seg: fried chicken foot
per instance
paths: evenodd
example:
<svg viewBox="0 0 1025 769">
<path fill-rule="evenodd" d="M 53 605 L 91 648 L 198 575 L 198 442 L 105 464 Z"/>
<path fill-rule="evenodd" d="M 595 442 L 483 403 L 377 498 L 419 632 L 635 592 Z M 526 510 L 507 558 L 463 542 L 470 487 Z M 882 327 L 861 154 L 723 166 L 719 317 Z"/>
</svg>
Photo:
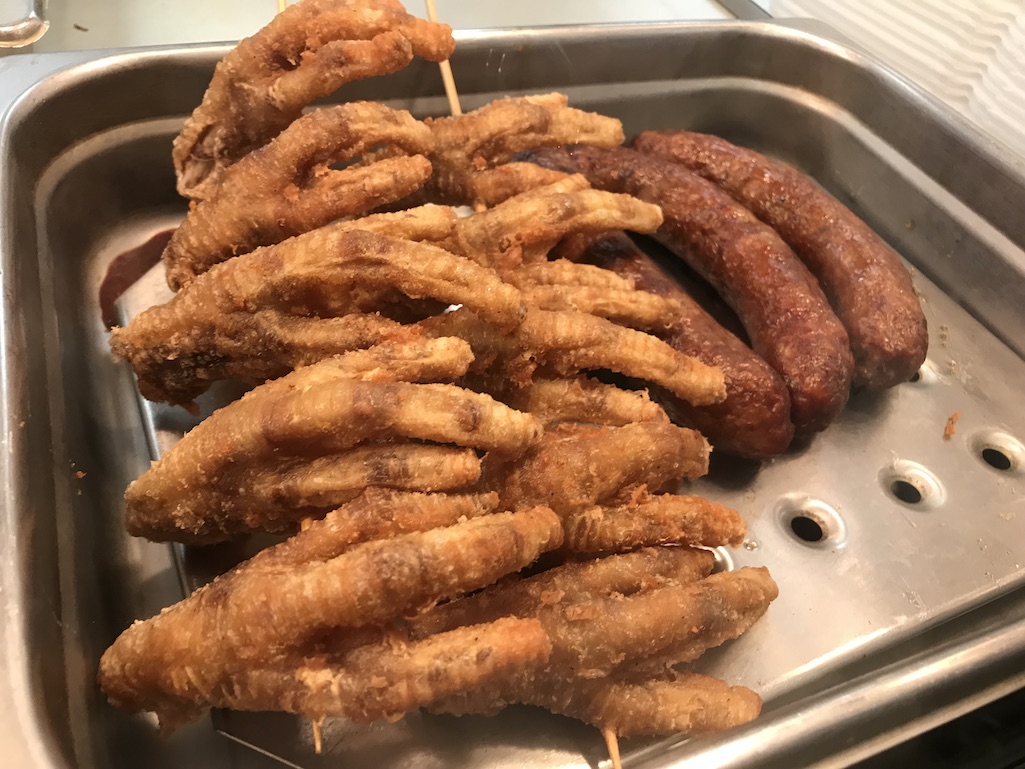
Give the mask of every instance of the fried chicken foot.
<svg viewBox="0 0 1025 769">
<path fill-rule="evenodd" d="M 463 194 L 474 206 L 488 208 L 494 207 L 512 197 L 536 188 L 546 186 L 564 179 L 569 174 L 542 167 L 529 162 L 508 162 L 493 168 L 477 171 L 464 177 L 463 182 Z"/>
<path fill-rule="evenodd" d="M 267 569 L 246 562 L 153 618 L 130 626 L 101 657 L 99 680 L 111 702 L 126 710 L 153 710 L 173 723 L 230 683 L 232 674 L 301 646 L 321 629 L 375 626 L 442 599 L 484 587 L 504 575 L 526 567 L 542 553 L 561 545 L 562 531 L 557 516 L 541 507 L 518 513 L 495 513 L 448 527 L 359 545 L 328 560 Z"/>
<path fill-rule="evenodd" d="M 215 381 L 232 378 L 258 382 L 280 376 L 294 368 L 397 338 L 414 336 L 400 324 L 379 314 L 353 313 L 337 318 L 304 318 L 273 310 L 254 312 L 217 313 L 200 308 L 208 317 L 197 316 L 192 324 L 187 318 L 188 300 L 175 304 L 177 296 L 166 304 L 143 312 L 125 329 L 112 329 L 110 343 L 114 356 L 128 360 L 136 374 L 138 390 L 148 400 L 181 405 L 192 411 L 194 398 L 201 394 Z"/>
<path fill-rule="evenodd" d="M 649 547 L 632 552 L 581 562 L 569 562 L 524 579 L 514 577 L 472 595 L 465 596 L 425 612 L 414 620 L 416 631 L 421 635 L 505 617 L 531 617 L 544 607 L 570 604 L 616 594 L 628 595 L 673 583 L 686 584 L 699 581 L 711 574 L 715 559 L 709 551 L 679 547 Z"/>
<path fill-rule="evenodd" d="M 397 325 L 374 312 L 388 307 L 384 299 L 396 293 L 416 299 L 424 298 L 465 305 L 500 328 L 513 328 L 525 313 L 518 289 L 505 283 L 491 270 L 437 247 L 351 228 L 330 226 L 257 250 L 209 270 L 164 304 L 142 312 L 125 329 L 115 329 L 110 337 L 113 353 L 130 361 L 137 375 L 141 392 L 149 399 L 187 404 L 217 379 L 236 378 L 259 381 L 282 375 L 293 368 L 400 334 Z"/>
<path fill-rule="evenodd" d="M 219 188 L 225 169 L 274 138 L 299 116 L 306 105 L 351 81 L 394 72 L 408 65 L 414 54 L 435 62 L 447 59 L 455 45 L 448 26 L 425 21 L 405 13 L 400 3 L 387 0 L 302 0 L 279 14 L 257 34 L 240 42 L 218 65 L 201 105 L 195 110 L 174 142 L 173 155 L 180 195 L 196 199 L 207 198 Z"/>
<path fill-rule="evenodd" d="M 504 391 L 489 390 L 499 399 L 518 410 L 533 414 L 547 424 L 562 421 L 607 425 L 625 425 L 630 423 L 647 421 L 666 422 L 669 418 L 660 406 L 648 398 L 646 393 L 629 391 L 582 376 L 572 379 L 554 379 L 535 378 L 524 387 L 512 387 Z"/>
<path fill-rule="evenodd" d="M 527 349 L 544 351 L 546 363 L 566 375 L 582 370 L 607 369 L 629 376 L 658 384 L 691 403 L 701 405 L 720 402 L 726 395 L 721 371 L 677 352 L 657 338 L 584 313 L 531 310 L 515 333 Z"/>
<path fill-rule="evenodd" d="M 547 609 L 538 613 L 553 642 L 552 667 L 570 677 L 597 678 L 605 676 L 626 660 L 636 660 L 673 650 L 679 653 L 675 663 L 690 662 L 705 651 L 741 635 L 761 616 L 779 592 L 766 569 L 745 568 L 737 571 L 714 574 L 700 581 L 684 585 L 670 585 L 624 597 L 610 596 Z"/>
<path fill-rule="evenodd" d="M 635 290 L 631 281 L 624 279 L 609 271 L 592 265 L 578 264 L 562 259 L 524 265 L 504 275 L 506 281 L 518 287 L 526 304 L 545 310 L 574 310 L 608 319 L 620 325 L 643 330 L 665 332 L 679 323 L 681 308 L 677 300 L 641 290 Z"/>
<path fill-rule="evenodd" d="M 244 520 L 247 528 L 277 530 L 297 521 L 309 512 L 339 505 L 352 499 L 369 487 L 430 492 L 464 488 L 476 482 L 480 475 L 480 461 L 473 449 L 410 443 L 364 445 L 340 454 L 293 462 L 241 482 L 236 492 L 239 509 L 248 504 L 249 511 Z"/>
<path fill-rule="evenodd" d="M 618 291 L 628 291 L 635 288 L 634 282 L 610 270 L 588 264 L 577 263 L 566 259 L 555 260 L 523 265 L 508 275 L 508 281 L 521 288 L 529 286 L 577 286 Z"/>
<path fill-rule="evenodd" d="M 169 286 L 176 290 L 221 261 L 317 228 L 341 218 L 361 214 L 414 192 L 431 176 L 430 162 L 423 156 L 432 146 L 430 131 L 408 113 L 370 102 L 359 102 L 317 110 L 297 120 L 268 145 L 248 155 L 224 172 L 216 189 L 208 198 L 194 206 L 172 237 L 163 254 Z M 402 154 L 367 165 L 356 165 L 333 171 L 331 165 L 351 160 L 382 144 L 396 148 Z"/>
<path fill-rule="evenodd" d="M 236 672 L 216 688 L 203 694 L 204 704 L 238 710 L 274 710 L 299 714 L 315 720 L 328 716 L 341 716 L 362 724 L 381 719 L 395 721 L 407 712 L 435 700 L 475 689 L 495 679 L 542 666 L 551 650 L 543 629 L 537 620 L 506 619 L 483 625 L 459 629 L 413 643 L 394 640 L 360 647 L 346 654 L 340 661 L 313 659 L 295 668 L 288 666 L 262 667 Z"/>
<path fill-rule="evenodd" d="M 456 209 L 446 206 L 428 204 L 395 212 L 372 214 L 353 219 L 334 222 L 326 229 L 333 234 L 361 230 L 400 239 L 442 245 L 452 237 L 458 218 Z"/>
<path fill-rule="evenodd" d="M 126 490 L 126 524 L 130 533 L 159 541 L 216 542 L 252 526 L 248 503 L 237 494 L 251 477 L 272 471 L 288 458 L 310 460 L 343 452 L 363 442 L 407 438 L 460 445 L 515 457 L 540 438 L 541 426 L 537 418 L 513 410 L 487 396 L 449 385 L 345 381 L 340 379 L 296 390 L 279 387 L 257 388 L 204 420 Z"/>
<path fill-rule="evenodd" d="M 545 504 L 561 514 L 581 511 L 621 496 L 622 490 L 643 484 L 655 490 L 683 478 L 700 477 L 707 472 L 709 447 L 700 434 L 688 429 L 656 422 L 645 422 L 616 427 L 598 427 L 562 424 L 548 430 L 542 439 L 522 457 L 509 463 L 503 463 L 488 457 L 485 477 L 499 492 L 502 503 L 507 509 Z"/>
<path fill-rule="evenodd" d="M 624 139 L 621 123 L 615 119 L 570 108 L 566 95 L 552 93 L 543 95 L 499 99 L 463 116 L 427 119 L 435 141 L 435 150 L 431 157 L 434 170 L 432 185 L 441 199 L 457 203 L 474 204 L 482 200 L 474 197 L 473 181 L 475 174 L 506 162 L 519 151 L 535 147 L 582 143 L 605 147 L 618 146 Z"/>
<path fill-rule="evenodd" d="M 548 251 L 563 237 L 572 233 L 604 231 L 612 227 L 643 233 L 655 232 L 662 223 L 661 210 L 656 206 L 644 203 L 631 196 L 590 189 L 583 176 L 571 176 L 548 186 L 528 191 L 492 208 L 462 219 L 456 225 L 456 246 L 460 252 L 487 265 L 502 268 L 516 267 L 520 259 L 528 263 L 543 260 Z"/>
<path fill-rule="evenodd" d="M 419 336 L 414 329 L 401 338 L 321 360 L 315 365 L 306 366 L 262 386 L 262 392 L 294 391 L 335 381 L 400 382 L 452 382 L 465 374 L 473 360 L 472 350 L 464 340 L 452 337 L 424 338 Z"/>
<path fill-rule="evenodd" d="M 584 370 L 606 369 L 634 378 L 658 384 L 691 403 L 705 404 L 718 402 L 726 396 L 722 372 L 674 350 L 658 338 L 636 330 L 622 327 L 602 318 L 576 311 L 551 311 L 529 308 L 521 325 L 510 336 L 504 336 L 464 308 L 420 323 L 429 336 L 459 336 L 470 344 L 477 359 L 474 369 L 478 371 L 487 369 L 497 362 L 503 376 L 521 386 L 529 383 L 537 366 L 546 365 L 560 375 L 569 376 Z"/>
<path fill-rule="evenodd" d="M 729 729 L 753 720 L 761 712 L 761 700 L 756 693 L 744 687 L 732 686 L 716 678 L 689 672 L 677 672 L 670 680 L 647 680 L 634 683 L 612 679 L 534 682 L 538 687 L 525 696 L 529 704 L 543 707 L 553 712 L 589 723 L 615 736 L 682 734 L 692 736 Z M 491 699 L 485 689 L 468 691 L 433 706 L 432 710 L 460 715 L 474 713 L 494 714 L 508 703 Z"/>
<path fill-rule="evenodd" d="M 498 496 L 495 492 L 484 494 L 431 494 L 386 490 L 370 487 L 357 498 L 330 512 L 323 519 L 312 521 L 309 527 L 276 546 L 262 551 L 250 560 L 251 568 L 276 568 L 332 559 L 356 544 L 377 540 L 385 540 L 399 535 L 456 525 L 460 520 L 475 518 L 494 511 L 498 504 Z"/>
<path fill-rule="evenodd" d="M 765 613 L 769 604 L 779 594 L 775 583 L 764 568 L 743 568 L 736 571 L 718 573 L 689 584 L 669 584 L 625 596 L 619 595 L 573 598 L 538 604 L 512 615 L 540 619 L 553 643 L 550 667 L 542 676 L 570 681 L 575 678 L 595 679 L 605 677 L 621 666 L 628 671 L 631 665 L 649 658 L 668 659 L 671 652 L 673 664 L 689 663 L 706 651 L 740 635 Z M 424 626 L 436 633 L 451 629 L 468 616 L 466 612 L 449 610 L 470 596 L 430 610 L 413 622 L 415 632 L 422 635 Z M 509 693 L 516 692 L 510 700 L 529 704 L 529 692 L 535 682 L 529 679 L 511 682 Z M 473 624 L 486 620 L 488 613 L 482 611 L 482 616 L 471 615 Z"/>
<path fill-rule="evenodd" d="M 624 505 L 608 507 L 596 506 L 564 516 L 565 545 L 568 550 L 579 553 L 621 551 L 637 547 L 671 543 L 712 547 L 726 545 L 739 546 L 744 539 L 746 528 L 738 512 L 719 504 L 699 497 L 670 494 L 651 496 L 643 493 L 641 499 Z"/>
<path fill-rule="evenodd" d="M 778 591 L 767 570 L 747 568 L 713 575 L 688 584 L 668 584 L 627 595 L 569 598 L 541 591 L 532 607 L 526 590 L 513 601 L 496 601 L 490 606 L 478 596 L 466 597 L 429 610 L 414 621 L 414 632 L 443 632 L 465 621 L 479 622 L 494 610 L 540 619 L 551 641 L 553 652 L 544 671 L 518 674 L 478 690 L 432 705 L 432 709 L 455 713 L 495 713 L 509 703 L 537 704 L 629 735 L 639 723 L 628 715 L 651 713 L 660 734 L 664 723 L 673 718 L 682 730 L 692 718 L 699 731 L 704 717 L 709 725 L 757 716 L 754 693 L 730 690 L 703 677 L 694 679 L 662 669 L 656 679 L 638 680 L 630 675 L 636 662 L 656 658 L 682 663 L 745 632 L 766 610 Z M 624 704 L 601 696 L 603 688 L 625 695 Z M 654 709 L 673 706 L 680 710 L 652 713 Z M 696 688 L 691 699 L 684 689 L 690 684 Z M 482 610 L 478 613 L 464 610 L 463 604 Z M 484 590 L 502 592 L 503 585 Z"/>
</svg>

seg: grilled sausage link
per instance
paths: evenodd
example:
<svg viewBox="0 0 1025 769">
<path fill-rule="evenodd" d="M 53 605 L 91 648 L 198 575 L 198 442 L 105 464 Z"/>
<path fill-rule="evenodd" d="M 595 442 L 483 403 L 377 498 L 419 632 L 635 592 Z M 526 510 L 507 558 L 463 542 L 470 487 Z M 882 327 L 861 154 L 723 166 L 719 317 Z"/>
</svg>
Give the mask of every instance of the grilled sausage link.
<svg viewBox="0 0 1025 769">
<path fill-rule="evenodd" d="M 724 402 L 704 407 L 694 407 L 661 388 L 653 389 L 653 394 L 675 421 L 698 429 L 710 442 L 716 451 L 754 459 L 765 459 L 782 453 L 789 446 L 794 430 L 790 417 L 790 399 L 785 385 L 777 373 L 742 341 L 724 328 L 669 275 L 621 230 L 595 236 L 579 234 L 562 241 L 556 249 L 559 256 L 609 269 L 633 282 L 636 288 L 677 301 L 681 308 L 678 326 L 660 336 L 676 350 L 723 370 L 728 398 Z"/>
<path fill-rule="evenodd" d="M 632 195 L 662 208 L 665 221 L 655 236 L 715 287 L 738 315 L 756 351 L 782 376 L 791 396 L 791 418 L 798 432 L 822 431 L 844 407 L 849 394 L 853 363 L 846 330 L 831 309 L 814 276 L 774 231 L 719 188 L 679 165 L 625 148 L 604 149 L 579 145 L 564 149 L 535 149 L 516 158 L 559 170 L 573 169 L 585 175 L 594 187 Z"/>
<path fill-rule="evenodd" d="M 638 150 L 677 162 L 721 187 L 779 233 L 819 280 L 833 308 L 848 331 L 855 364 L 854 379 L 855 385 L 878 390 L 908 381 L 926 359 L 928 340 L 926 320 L 908 272 L 897 254 L 857 216 L 801 172 L 788 165 L 713 136 L 682 131 L 644 131 L 633 142 Z"/>
</svg>

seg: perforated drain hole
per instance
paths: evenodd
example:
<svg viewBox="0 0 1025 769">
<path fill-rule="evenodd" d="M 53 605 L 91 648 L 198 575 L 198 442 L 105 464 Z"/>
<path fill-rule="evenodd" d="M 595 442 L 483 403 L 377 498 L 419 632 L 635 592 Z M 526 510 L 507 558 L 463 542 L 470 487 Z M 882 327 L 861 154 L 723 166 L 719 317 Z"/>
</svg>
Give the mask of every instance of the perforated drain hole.
<svg viewBox="0 0 1025 769">
<path fill-rule="evenodd" d="M 790 520 L 790 526 L 793 533 L 800 539 L 810 543 L 819 542 L 827 536 L 819 522 L 810 517 L 802 515 L 798 515 Z"/>
<path fill-rule="evenodd" d="M 945 491 L 943 486 L 933 473 L 921 464 L 907 460 L 897 460 L 889 467 L 882 470 L 880 474 L 880 481 L 884 489 L 896 500 L 911 508 L 923 510 L 932 509 L 943 503 L 945 499 Z"/>
<path fill-rule="evenodd" d="M 916 371 L 911 377 L 909 381 L 913 383 L 919 382 L 921 378 L 921 374 L 920 371 Z"/>
<path fill-rule="evenodd" d="M 732 557 L 724 547 L 718 547 L 710 549 L 715 559 L 712 571 L 713 574 L 734 570 L 735 566 Z"/>
<path fill-rule="evenodd" d="M 777 504 L 777 516 L 784 529 L 796 540 L 802 544 L 813 547 L 834 550 L 844 547 L 847 540 L 847 528 L 842 518 L 835 508 L 823 501 L 806 495 L 792 494 L 781 498 Z"/>
<path fill-rule="evenodd" d="M 986 466 L 1003 473 L 1021 470 L 1025 463 L 1025 447 L 1019 440 L 1004 432 L 997 430 L 987 430 L 973 436 L 969 444 L 973 452 Z"/>
<path fill-rule="evenodd" d="M 981 453 L 982 459 L 988 464 L 998 470 L 1008 470 L 1013 466 L 1010 458 L 998 449 L 986 448 Z"/>
<path fill-rule="evenodd" d="M 896 480 L 891 485 L 890 489 L 894 496 L 905 503 L 912 504 L 916 504 L 922 501 L 922 495 L 918 488 L 910 482 L 903 480 Z"/>
</svg>

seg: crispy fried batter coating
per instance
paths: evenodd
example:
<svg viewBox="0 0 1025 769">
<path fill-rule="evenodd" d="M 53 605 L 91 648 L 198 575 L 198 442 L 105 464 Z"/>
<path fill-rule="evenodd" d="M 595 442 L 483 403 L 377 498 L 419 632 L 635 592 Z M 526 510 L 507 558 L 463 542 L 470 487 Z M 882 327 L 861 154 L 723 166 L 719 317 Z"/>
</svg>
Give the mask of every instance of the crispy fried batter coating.
<svg viewBox="0 0 1025 769">
<path fill-rule="evenodd" d="M 453 337 L 422 338 L 412 330 L 410 334 L 403 334 L 400 338 L 318 361 L 316 365 L 302 367 L 279 379 L 264 384 L 262 392 L 306 389 L 315 385 L 341 380 L 391 382 L 452 382 L 465 374 L 473 360 L 472 350 L 464 340 Z"/>
<path fill-rule="evenodd" d="M 494 511 L 498 504 L 498 493 L 474 494 L 431 494 L 370 488 L 365 490 L 359 497 L 328 513 L 324 518 L 315 521 L 306 529 L 276 546 L 262 551 L 249 561 L 254 568 L 269 568 L 328 560 L 357 544 L 375 540 L 384 540 L 399 535 L 454 525 L 464 519 L 475 518 Z"/>
<path fill-rule="evenodd" d="M 439 245 L 445 244 L 452 236 L 459 217 L 456 209 L 448 206 L 426 204 L 420 206 L 393 212 L 371 214 L 352 219 L 333 222 L 329 227 L 329 232 L 338 233 L 361 230 L 410 241 L 423 242 Z"/>
<path fill-rule="evenodd" d="M 646 392 L 633 392 L 602 383 L 585 376 L 573 378 L 536 378 L 524 387 L 513 387 L 493 393 L 501 400 L 517 410 L 532 413 L 547 424 L 564 421 L 606 425 L 624 425 L 635 422 L 653 421 L 667 422 L 668 418 L 663 409 L 648 397 Z"/>
<path fill-rule="evenodd" d="M 654 232 L 662 223 L 661 210 L 656 206 L 644 203 L 630 196 L 590 189 L 583 176 L 571 176 L 545 187 L 530 190 L 514 197 L 495 207 L 460 220 L 456 226 L 455 245 L 461 253 L 491 266 L 502 267 L 516 266 L 521 259 L 528 263 L 542 260 L 549 250 L 564 236 L 575 233 L 604 231 L 612 227 L 644 233 Z"/>
<path fill-rule="evenodd" d="M 607 147 L 620 145 L 625 137 L 619 120 L 567 107 L 569 99 L 563 94 L 553 93 L 543 95 L 498 99 L 477 110 L 458 117 L 446 117 L 427 120 L 435 140 L 435 150 L 431 157 L 434 170 L 432 185 L 443 200 L 471 204 L 481 201 L 473 196 L 472 178 L 476 173 L 506 162 L 518 152 L 530 148 L 578 143 Z"/>
<path fill-rule="evenodd" d="M 431 709 L 451 713 L 494 713 L 510 702 L 533 703 L 620 733 L 665 733 L 666 728 L 701 730 L 732 726 L 755 717 L 761 703 L 751 691 L 729 689 L 721 682 L 660 669 L 656 677 L 634 678 L 639 661 L 684 662 L 745 632 L 777 596 L 776 584 L 765 569 L 744 569 L 712 575 L 686 584 L 669 583 L 625 595 L 569 595 L 564 591 L 524 590 L 497 584 L 479 596 L 469 596 L 426 611 L 413 621 L 414 633 L 445 631 L 464 622 L 479 622 L 493 613 L 539 618 L 551 642 L 551 657 L 542 671 L 527 670 L 504 680 L 433 704 Z M 493 592 L 498 600 L 481 599 Z M 647 715 L 652 732 L 643 727 Z M 616 703 L 615 693 L 624 699 Z"/>
<path fill-rule="evenodd" d="M 743 568 L 736 571 L 722 572 L 688 584 L 668 584 L 628 595 L 582 596 L 539 603 L 513 615 L 541 619 L 552 642 L 551 666 L 541 677 L 568 681 L 578 678 L 602 678 L 621 666 L 627 671 L 634 663 L 650 658 L 667 659 L 670 652 L 674 664 L 692 661 L 707 650 L 739 636 L 761 617 L 778 594 L 777 586 L 765 568 Z M 447 613 L 444 605 L 424 613 L 426 618 L 438 611 L 441 621 L 425 619 L 423 624 L 434 632 L 450 629 L 459 621 L 479 622 L 489 615 L 457 612 Z M 510 683 L 511 700 L 528 703 L 533 680 L 529 678 Z M 424 632 L 414 623 L 414 632 Z"/>
<path fill-rule="evenodd" d="M 581 370 L 607 369 L 660 385 L 687 401 L 696 405 L 719 402 L 726 396 L 722 372 L 674 350 L 656 337 L 617 325 L 605 319 L 579 312 L 530 310 L 516 333 L 526 349 L 543 351 L 545 363 L 566 376 Z"/>
<path fill-rule="evenodd" d="M 608 270 L 585 264 L 578 264 L 562 259 L 523 265 L 504 274 L 506 281 L 518 287 L 526 304 L 545 310 L 575 310 L 608 319 L 620 325 L 656 332 L 664 332 L 679 324 L 681 309 L 680 303 L 674 299 L 634 288 L 633 284 Z"/>
<path fill-rule="evenodd" d="M 539 166 L 529 162 L 508 162 L 493 168 L 477 171 L 464 177 L 464 194 L 475 206 L 488 208 L 496 206 L 512 197 L 536 188 L 552 184 L 564 178 L 569 174 Z"/>
<path fill-rule="evenodd" d="M 670 494 L 652 495 L 641 493 L 638 499 L 619 506 L 596 506 L 564 516 L 566 548 L 574 552 L 601 552 L 629 550 L 636 547 L 672 543 L 712 547 L 725 545 L 740 546 L 747 530 L 738 512 L 719 504 L 699 497 Z"/>
<path fill-rule="evenodd" d="M 536 615 L 540 608 L 560 604 L 569 604 L 615 594 L 629 595 L 673 583 L 685 584 L 705 579 L 712 571 L 715 559 L 709 551 L 680 547 L 649 547 L 632 552 L 581 562 L 569 562 L 524 579 L 513 577 L 474 594 L 461 597 L 442 605 L 431 608 L 412 620 L 415 632 L 420 635 L 440 632 L 453 628 L 496 619 L 504 616 L 527 617 Z"/>
<path fill-rule="evenodd" d="M 286 664 L 240 671 L 202 698 L 212 706 L 246 710 L 276 710 L 300 714 L 316 720 L 326 716 L 342 716 L 361 724 L 383 719 L 394 721 L 406 713 L 436 699 L 474 689 L 498 678 L 542 666 L 551 650 L 543 629 L 538 621 L 506 618 L 484 625 L 462 628 L 417 642 L 394 640 L 358 647 L 337 661 L 329 658 L 304 661 L 298 668 Z"/>
<path fill-rule="evenodd" d="M 588 264 L 577 263 L 566 259 L 555 260 L 523 265 L 505 276 L 509 282 L 518 287 L 549 285 L 554 286 L 568 286 L 572 285 L 618 291 L 629 291 L 635 287 L 633 281 L 621 276 L 610 270 Z"/>
<path fill-rule="evenodd" d="M 174 142 L 173 157 L 178 179 L 178 191 L 184 196 L 201 200 L 217 189 L 225 169 L 273 138 L 299 117 L 306 104 L 329 94 L 347 82 L 396 71 L 409 64 L 414 54 L 433 61 L 446 60 L 455 47 L 449 26 L 428 22 L 405 13 L 400 3 L 387 0 L 302 0 L 279 14 L 257 34 L 240 42 L 218 65 L 201 105 L 195 110 Z"/>
<path fill-rule="evenodd" d="M 761 700 L 756 693 L 744 687 L 732 686 L 716 678 L 689 672 L 676 672 L 667 680 L 620 681 L 614 678 L 594 680 L 576 679 L 570 682 L 550 680 L 536 681 L 529 695 L 529 704 L 544 707 L 553 712 L 578 719 L 619 736 L 680 734 L 690 736 L 725 730 L 749 722 L 758 716 L 761 710 Z M 508 704 L 486 689 L 469 690 L 432 707 L 436 711 L 458 714 L 481 713 L 493 714 Z"/>
<path fill-rule="evenodd" d="M 260 381 L 282 375 L 293 368 L 403 333 L 378 311 L 387 309 L 393 296 L 436 299 L 444 303 L 462 303 L 502 329 L 514 328 L 525 312 L 518 289 L 502 281 L 494 271 L 434 246 L 347 227 L 329 226 L 250 253 L 217 266 L 195 280 L 166 303 L 141 313 L 126 328 L 113 330 L 110 343 L 115 355 L 128 359 L 138 377 L 140 390 L 148 399 L 187 404 L 217 379 L 232 378 Z"/>
<path fill-rule="evenodd" d="M 432 146 L 430 131 L 408 113 L 368 101 L 317 110 L 299 119 L 266 146 L 246 156 L 224 173 L 212 194 L 193 208 L 172 237 L 163 254 L 169 284 L 175 291 L 214 265 L 261 246 L 270 245 L 345 217 L 358 215 L 412 193 L 430 177 L 430 162 L 423 156 Z M 382 144 L 396 148 L 402 154 L 367 165 L 356 165 L 333 171 L 331 165 L 351 160 Z"/>
<path fill-rule="evenodd" d="M 561 543 L 562 530 L 556 515 L 543 507 L 522 512 L 492 514 L 444 528 L 361 544 L 329 560 L 271 568 L 245 563 L 150 620 L 135 623 L 122 634 L 101 658 L 99 683 L 114 704 L 128 710 L 151 710 L 172 722 L 195 710 L 195 705 L 230 684 L 232 674 L 301 646 L 319 630 L 380 624 L 441 599 L 486 586 L 502 576 L 522 568 Z"/>
<path fill-rule="evenodd" d="M 551 311 L 528 308 L 524 321 L 511 335 L 504 335 L 464 308 L 423 322 L 419 326 L 430 336 L 455 336 L 465 339 L 472 347 L 476 360 L 473 370 L 482 371 L 497 365 L 502 376 L 519 385 L 527 385 L 539 365 L 547 366 L 557 374 L 567 376 L 586 370 L 607 369 L 634 378 L 658 384 L 691 403 L 705 404 L 718 402 L 726 396 L 722 372 L 674 350 L 661 340 L 644 332 L 623 327 L 603 318 L 577 311 Z"/>
<path fill-rule="evenodd" d="M 428 492 L 461 489 L 474 483 L 480 478 L 480 462 L 474 449 L 412 443 L 366 444 L 343 453 L 297 462 L 288 459 L 281 467 L 269 466 L 266 471 L 240 480 L 236 493 L 237 508 L 249 504 L 244 520 L 249 528 L 279 529 L 288 523 L 298 522 L 307 512 L 321 510 L 347 502 L 369 487 L 410 490 Z"/>
<path fill-rule="evenodd" d="M 350 381 L 336 380 L 297 389 L 259 387 L 205 419 L 126 490 L 126 524 L 130 533 L 160 541 L 215 542 L 254 525 L 249 497 L 241 495 L 250 479 L 269 472 L 280 476 L 282 464 L 292 458 L 296 464 L 344 452 L 363 442 L 407 438 L 459 445 L 507 455 L 519 455 L 541 437 L 541 423 L 534 417 L 511 409 L 488 396 L 449 385 Z M 270 499 L 259 514 L 274 522 L 268 509 L 276 502 Z M 287 518 L 282 502 L 273 515 Z"/>
<path fill-rule="evenodd" d="M 716 678 L 689 672 L 676 672 L 670 680 L 643 681 L 634 683 L 617 681 L 576 682 L 567 689 L 555 689 L 551 693 L 559 698 L 550 698 L 547 705 L 552 711 L 580 719 L 604 729 L 610 729 L 618 736 L 680 734 L 692 736 L 729 729 L 754 720 L 761 712 L 761 697 L 746 687 L 732 686 Z"/>
<path fill-rule="evenodd" d="M 538 443 L 520 458 L 506 464 L 488 457 L 486 476 L 499 492 L 503 507 L 510 509 L 545 504 L 562 515 L 587 509 L 599 503 L 610 502 L 621 495 L 622 490 L 643 484 L 655 490 L 683 478 L 699 477 L 707 473 L 709 446 L 700 434 L 691 430 L 657 422 L 645 422 L 616 427 L 600 427 L 563 424 L 549 429 Z"/>
<path fill-rule="evenodd" d="M 112 329 L 110 342 L 113 355 L 129 361 L 135 372 L 140 393 L 149 400 L 181 405 L 191 409 L 193 400 L 215 381 L 232 378 L 258 382 L 280 376 L 293 368 L 393 339 L 412 336 L 397 322 L 376 313 L 353 313 L 337 318 L 305 318 L 276 311 L 221 313 L 208 309 L 192 323 L 188 320 L 189 299 L 175 303 L 176 299 L 142 313 L 125 329 Z"/>
</svg>

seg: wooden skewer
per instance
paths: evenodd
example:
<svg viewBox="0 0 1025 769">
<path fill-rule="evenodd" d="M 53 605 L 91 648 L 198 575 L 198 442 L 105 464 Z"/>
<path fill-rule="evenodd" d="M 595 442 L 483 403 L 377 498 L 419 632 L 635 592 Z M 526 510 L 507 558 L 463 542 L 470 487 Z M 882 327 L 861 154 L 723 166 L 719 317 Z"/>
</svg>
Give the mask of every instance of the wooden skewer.
<svg viewBox="0 0 1025 769">
<path fill-rule="evenodd" d="M 601 731 L 606 743 L 613 769 L 622 769 L 621 758 L 618 743 L 618 738 L 613 728 L 603 728 Z"/>
<path fill-rule="evenodd" d="M 321 730 L 323 722 L 323 717 L 315 720 L 311 721 L 312 725 L 315 751 L 316 754 L 321 754 L 322 750 L 322 732 Z"/>
<path fill-rule="evenodd" d="M 446 60 L 439 63 L 439 67 L 449 105 L 450 111 L 453 116 L 459 116 L 463 114 L 460 103 L 451 67 L 450 62 Z M 428 18 L 431 22 L 437 23 L 438 18 L 435 0 L 425 0 L 426 7 Z"/>
</svg>

